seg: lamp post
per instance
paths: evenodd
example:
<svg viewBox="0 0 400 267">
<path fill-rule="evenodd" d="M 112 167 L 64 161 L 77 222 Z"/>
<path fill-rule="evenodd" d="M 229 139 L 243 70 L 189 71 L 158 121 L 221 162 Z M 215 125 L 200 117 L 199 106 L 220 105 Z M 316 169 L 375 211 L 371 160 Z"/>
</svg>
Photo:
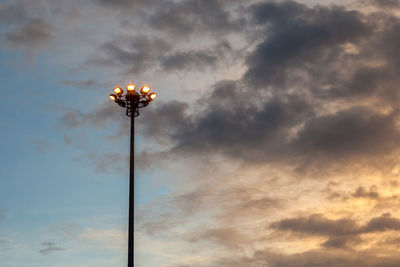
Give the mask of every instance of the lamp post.
<svg viewBox="0 0 400 267">
<path fill-rule="evenodd" d="M 142 86 L 140 93 L 136 92 L 135 84 L 127 84 L 126 89 L 126 95 L 121 87 L 117 87 L 113 89 L 115 94 L 110 94 L 109 98 L 120 106 L 126 109 L 126 115 L 131 118 L 130 145 L 130 158 L 129 201 L 129 213 L 128 236 L 128 267 L 134 267 L 134 118 L 139 116 L 139 109 L 147 106 L 151 101 L 155 99 L 157 95 L 154 92 L 150 93 L 150 87 L 146 85 Z"/>
</svg>

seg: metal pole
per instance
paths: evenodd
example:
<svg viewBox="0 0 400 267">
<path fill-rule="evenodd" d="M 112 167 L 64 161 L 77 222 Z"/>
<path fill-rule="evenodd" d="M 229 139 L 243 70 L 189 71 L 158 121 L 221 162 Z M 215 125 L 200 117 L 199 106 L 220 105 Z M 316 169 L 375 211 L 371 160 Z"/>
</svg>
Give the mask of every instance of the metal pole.
<svg viewBox="0 0 400 267">
<path fill-rule="evenodd" d="M 134 116 L 133 112 L 134 112 L 132 104 L 133 104 L 131 100 L 131 121 L 130 144 L 130 168 L 129 191 L 129 218 L 128 241 L 128 267 L 134 267 Z"/>
</svg>

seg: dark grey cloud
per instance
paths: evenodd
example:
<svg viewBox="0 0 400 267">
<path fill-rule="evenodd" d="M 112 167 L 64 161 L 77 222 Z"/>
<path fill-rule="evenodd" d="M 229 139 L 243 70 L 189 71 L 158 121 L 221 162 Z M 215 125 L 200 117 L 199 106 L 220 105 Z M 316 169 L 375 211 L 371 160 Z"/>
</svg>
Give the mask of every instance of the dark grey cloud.
<svg viewBox="0 0 400 267">
<path fill-rule="evenodd" d="M 146 125 L 147 133 L 158 127 L 153 124 L 165 109 L 174 110 L 174 119 L 163 129 L 158 128 L 152 137 L 167 139 L 174 145 L 171 152 L 189 155 L 200 155 L 206 153 L 215 153 L 253 163 L 284 162 L 306 167 L 315 164 L 328 167 L 328 163 L 340 163 L 345 165 L 353 159 L 366 159 L 384 155 L 393 152 L 398 146 L 400 137 L 396 122 L 398 113 L 394 105 L 399 97 L 397 88 L 398 80 L 393 73 L 398 73 L 397 55 L 399 42 L 397 38 L 400 20 L 384 14 L 378 18 L 374 15 L 367 15 L 340 7 L 311 7 L 291 1 L 259 3 L 248 9 L 253 18 L 254 25 L 262 29 L 258 36 L 260 43 L 248 56 L 246 62 L 248 69 L 240 81 L 221 81 L 216 83 L 211 94 L 197 101 L 198 110 L 183 108 L 184 104 L 176 102 L 157 106 L 153 113 L 149 114 Z M 389 111 L 384 113 L 365 103 L 379 103 Z M 382 24 L 382 16 L 389 18 L 392 23 Z M 329 105 L 340 108 L 326 113 Z"/>
<path fill-rule="evenodd" d="M 215 68 L 217 64 L 218 60 L 220 60 L 229 53 L 233 52 L 231 47 L 228 42 L 219 42 L 215 47 L 208 49 L 204 50 L 182 51 L 176 51 L 167 55 L 162 57 L 160 61 L 161 67 L 166 71 L 179 71 L 186 70 L 184 71 L 197 70 L 203 70 L 209 67 Z"/>
<path fill-rule="evenodd" d="M 103 43 L 98 50 L 98 53 L 89 60 L 88 61 L 89 64 L 106 66 L 118 66 L 125 70 L 124 72 L 131 74 L 136 74 L 141 73 L 156 66 L 158 62 L 157 59 L 172 49 L 169 43 L 160 38 L 151 38 L 141 35 L 143 36 L 135 36 L 120 38 L 116 38 L 114 40 Z"/>
<path fill-rule="evenodd" d="M 352 196 L 356 198 L 364 198 L 379 199 L 380 197 L 379 193 L 376 186 L 371 186 L 369 190 L 362 186 L 361 186 L 357 188 L 355 192 Z"/>
<path fill-rule="evenodd" d="M 20 22 L 20 21 L 25 19 L 27 17 L 27 13 L 24 7 L 15 3 L 12 3 L 8 5 L 0 5 L 0 22 L 5 23 L 1 26 L 8 25 L 9 25 Z"/>
<path fill-rule="evenodd" d="M 130 74 L 138 74 L 160 67 L 164 71 L 168 72 L 175 71 L 203 71 L 208 68 L 216 69 L 218 62 L 224 60 L 228 62 L 236 52 L 232 48 L 229 42 L 225 41 L 221 41 L 203 49 L 181 50 L 173 50 L 173 45 L 160 38 L 151 38 L 143 36 L 133 36 L 130 38 L 123 38 L 110 41 L 105 43 L 98 49 L 98 53 L 87 62 L 90 64 L 99 64 L 102 66 L 116 66 L 120 67 Z"/>
<path fill-rule="evenodd" d="M 399 195 L 395 193 L 387 195 L 382 193 L 376 185 L 372 185 L 370 186 L 359 186 L 353 190 L 349 192 L 350 191 L 337 191 L 330 188 L 323 191 L 327 193 L 327 199 L 331 200 L 343 202 L 351 202 L 355 199 L 368 199 L 374 202 L 368 202 L 371 208 L 377 211 L 383 210 L 387 207 L 397 207 L 398 205 Z"/>
<path fill-rule="evenodd" d="M 209 151 L 213 151 L 234 157 L 255 160 L 264 160 L 270 156 L 278 154 L 283 141 L 281 137 L 288 134 L 289 129 L 295 126 L 298 122 L 302 121 L 313 113 L 307 102 L 299 97 L 288 97 L 284 99 L 272 99 L 266 103 L 262 103 L 260 107 L 254 106 L 245 107 L 241 104 L 235 105 L 229 102 L 237 101 L 240 104 L 240 99 L 232 99 L 231 96 L 236 94 L 238 95 L 242 94 L 234 83 L 228 81 L 218 84 L 213 94 L 210 98 L 199 101 L 201 103 L 209 103 L 207 109 L 202 113 L 195 117 L 190 117 L 174 125 L 169 125 L 167 129 L 171 130 L 168 136 L 177 144 L 174 150 L 189 153 L 203 153 Z M 147 127 L 152 127 L 152 120 Z"/>
<path fill-rule="evenodd" d="M 134 0 L 97 0 L 98 3 L 107 7 L 114 8 L 128 8 L 141 3 L 145 2 L 146 1 Z"/>
<path fill-rule="evenodd" d="M 161 104 L 156 105 L 151 109 L 146 110 L 138 119 L 142 121 L 146 126 L 141 129 L 146 136 L 152 137 L 162 142 L 170 141 L 169 136 L 173 135 L 180 127 L 184 127 L 188 114 L 189 104 L 177 101 L 172 101 L 159 105 Z"/>
<path fill-rule="evenodd" d="M 328 248 L 341 249 L 350 249 L 356 245 L 362 243 L 362 239 L 358 236 L 331 236 L 326 242 L 322 243 L 322 247 Z"/>
<path fill-rule="evenodd" d="M 331 235 L 335 236 L 346 235 L 358 234 L 360 231 L 360 226 L 356 224 L 354 220 L 349 219 L 345 219 L 331 220 L 326 218 L 321 214 L 314 214 L 307 217 L 299 217 L 290 219 L 286 219 L 272 224 L 271 227 L 277 229 L 281 230 L 297 232 L 315 235 Z"/>
<path fill-rule="evenodd" d="M 59 251 L 65 250 L 65 249 L 59 246 L 57 246 L 57 244 L 53 242 L 43 242 L 42 245 L 44 248 L 38 251 L 42 255 L 47 255 L 54 252 Z"/>
<path fill-rule="evenodd" d="M 398 144 L 400 140 L 400 136 L 395 123 L 395 117 L 391 115 L 381 115 L 373 112 L 367 108 L 358 107 L 342 111 L 332 115 L 322 116 L 308 122 L 293 141 L 293 147 L 301 154 L 315 154 L 315 156 L 325 156 L 341 158 L 346 157 L 350 154 L 355 156 L 360 155 L 370 155 L 383 154 L 390 150 Z"/>
<path fill-rule="evenodd" d="M 397 0 L 370 0 L 371 3 L 381 7 L 389 8 L 398 7 L 400 6 L 400 2 Z"/>
<path fill-rule="evenodd" d="M 224 35 L 230 32 L 242 30 L 245 23 L 243 19 L 235 17 L 231 9 L 226 8 L 226 6 L 230 6 L 234 1 L 208 0 L 207 1 L 201 0 L 188 0 L 186 1 L 166 1 L 157 6 L 148 20 L 149 23 L 154 29 L 172 34 L 176 37 L 185 37 L 193 33 L 198 32 Z"/>
<path fill-rule="evenodd" d="M 312 236 L 315 235 L 328 237 L 328 240 L 321 244 L 322 247 L 331 248 L 347 248 L 351 245 L 362 243 L 362 235 L 368 233 L 372 233 L 390 231 L 400 231 L 400 221 L 398 218 L 392 217 L 390 213 L 385 213 L 380 216 L 370 219 L 366 224 L 362 225 L 356 222 L 355 220 L 346 218 L 334 220 L 328 219 L 323 214 L 314 214 L 309 216 L 286 219 L 273 223 L 269 226 L 272 228 L 281 231 L 289 231 L 293 233 L 304 234 Z"/>
<path fill-rule="evenodd" d="M 265 40 L 259 44 L 255 51 L 247 58 L 247 64 L 249 68 L 244 78 L 259 87 L 263 87 L 267 84 L 274 84 L 286 86 L 291 73 L 290 70 L 301 68 L 306 68 L 310 64 L 315 64 L 319 67 L 323 67 L 327 62 L 332 63 L 334 59 L 340 55 L 340 48 L 338 51 L 338 46 L 347 42 L 352 43 L 367 37 L 371 34 L 371 29 L 362 19 L 362 14 L 355 11 L 348 11 L 340 7 L 321 7 L 309 8 L 304 5 L 291 1 L 286 1 L 279 3 L 272 2 L 262 3 L 252 7 L 255 19 L 257 24 L 266 24 Z"/>
<path fill-rule="evenodd" d="M 399 231 L 400 229 L 400 220 L 396 218 L 392 217 L 390 213 L 385 213 L 378 217 L 371 219 L 363 229 L 364 232 L 370 232 L 385 231 L 392 230 Z"/>
<path fill-rule="evenodd" d="M 6 40 L 11 44 L 15 46 L 18 46 L 26 48 L 39 48 L 46 44 L 52 40 L 52 35 L 53 27 L 50 23 L 40 18 L 32 19 L 23 24 L 12 29 L 6 36 Z"/>
<path fill-rule="evenodd" d="M 148 9 L 152 9 L 154 5 L 158 3 L 156 0 L 95 0 L 91 2 L 93 3 L 110 10 L 114 10 L 119 12 L 126 13 L 136 12 L 135 14 L 137 15 L 141 13 L 146 13 L 147 8 Z"/>
<path fill-rule="evenodd" d="M 396 218 L 392 217 L 390 213 L 383 213 L 381 216 L 370 219 L 365 226 L 361 226 L 351 219 L 343 219 L 333 220 L 327 219 L 323 214 L 314 214 L 307 217 L 300 217 L 289 219 L 285 219 L 271 224 L 271 227 L 277 229 L 310 234 L 323 235 L 347 235 L 392 230 L 400 231 L 400 220 Z"/>
</svg>

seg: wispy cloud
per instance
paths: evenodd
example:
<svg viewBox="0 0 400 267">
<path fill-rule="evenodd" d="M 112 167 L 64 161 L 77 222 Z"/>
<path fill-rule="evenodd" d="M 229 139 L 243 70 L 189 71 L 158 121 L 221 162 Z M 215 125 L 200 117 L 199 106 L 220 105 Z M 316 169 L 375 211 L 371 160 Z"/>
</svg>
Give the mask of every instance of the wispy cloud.
<svg viewBox="0 0 400 267">
<path fill-rule="evenodd" d="M 57 245 L 57 244 L 53 242 L 43 242 L 42 245 L 44 248 L 40 250 L 39 249 L 39 253 L 43 255 L 47 255 L 51 253 L 59 251 L 63 251 L 65 249 Z"/>
<path fill-rule="evenodd" d="M 37 139 L 29 139 L 29 141 L 39 153 L 45 153 L 49 151 L 51 149 L 52 145 L 49 141 Z"/>
</svg>

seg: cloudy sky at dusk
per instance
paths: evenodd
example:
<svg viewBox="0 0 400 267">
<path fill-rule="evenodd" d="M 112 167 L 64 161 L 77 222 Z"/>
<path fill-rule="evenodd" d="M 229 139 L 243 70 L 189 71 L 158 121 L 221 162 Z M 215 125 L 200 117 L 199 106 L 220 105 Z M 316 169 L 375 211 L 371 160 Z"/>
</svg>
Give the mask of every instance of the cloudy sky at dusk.
<svg viewBox="0 0 400 267">
<path fill-rule="evenodd" d="M 0 265 L 7 267 L 94 267 L 127 266 L 129 120 L 123 110 L 106 98 L 114 86 L 135 82 L 138 86 L 148 83 L 159 96 L 136 120 L 135 262 L 138 267 L 396 267 L 400 264 L 400 0 L 308 0 L 286 1 L 250 0 L 69 0 L 1 0 L 0 5 L 0 71 L 2 94 L 0 101 Z"/>
</svg>

